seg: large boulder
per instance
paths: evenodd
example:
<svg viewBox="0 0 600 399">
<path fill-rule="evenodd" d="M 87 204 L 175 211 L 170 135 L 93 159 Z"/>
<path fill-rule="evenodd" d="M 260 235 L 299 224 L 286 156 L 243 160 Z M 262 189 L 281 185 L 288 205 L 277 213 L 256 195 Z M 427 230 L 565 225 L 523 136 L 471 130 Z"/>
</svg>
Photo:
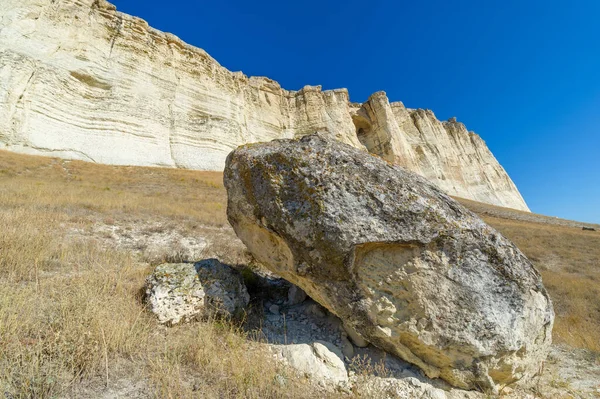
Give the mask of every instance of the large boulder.
<svg viewBox="0 0 600 399">
<path fill-rule="evenodd" d="M 239 147 L 228 156 L 224 179 L 228 194 L 228 218 L 236 233 L 256 258 L 274 272 L 302 288 L 310 296 L 342 319 L 345 324 L 373 344 L 418 366 L 431 378 L 440 377 L 458 388 L 496 391 L 499 386 L 516 382 L 526 383 L 539 372 L 549 347 L 554 316 L 552 305 L 539 274 L 518 248 L 472 213 L 422 178 L 399 167 L 321 134 L 314 134 L 298 140 L 282 140 Z"/>
<path fill-rule="evenodd" d="M 240 273 L 215 259 L 206 259 L 196 263 L 180 263 L 159 265 L 147 279 L 146 288 L 147 301 L 152 312 L 156 314 L 160 323 L 172 325 L 197 318 L 212 317 L 233 317 L 242 314 L 249 302 L 249 295 Z"/>
</svg>

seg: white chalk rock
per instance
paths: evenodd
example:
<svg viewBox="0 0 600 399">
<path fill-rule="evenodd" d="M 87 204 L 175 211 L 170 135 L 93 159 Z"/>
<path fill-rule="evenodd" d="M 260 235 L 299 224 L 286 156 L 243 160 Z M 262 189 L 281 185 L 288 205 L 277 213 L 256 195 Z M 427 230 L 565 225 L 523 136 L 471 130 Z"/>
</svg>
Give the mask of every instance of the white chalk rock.
<svg viewBox="0 0 600 399">
<path fill-rule="evenodd" d="M 153 29 L 143 20 L 116 11 L 114 6 L 103 0 L 0 0 L 0 147 L 12 151 L 61 157 L 110 164 L 166 166 L 206 170 L 222 170 L 228 153 L 241 144 L 297 137 L 319 131 L 326 132 L 338 140 L 371 152 L 423 176 L 451 195 L 522 210 L 529 210 L 517 188 L 480 138 L 456 121 L 440 122 L 431 111 L 408 109 L 400 102 L 390 102 L 384 92 L 375 93 L 363 104 L 350 103 L 347 89 L 323 91 L 320 86 L 307 86 L 298 91 L 285 90 L 275 81 L 262 77 L 251 77 L 227 70 L 203 50 L 184 43 L 174 35 Z"/>
<path fill-rule="evenodd" d="M 228 194 L 228 218 L 236 233 L 257 260 L 277 274 L 303 289 L 313 299 L 328 309 L 366 341 L 419 367 L 431 378 L 441 378 L 460 389 L 479 389 L 494 392 L 501 386 L 514 383 L 528 384 L 540 370 L 550 347 L 554 312 L 540 275 L 517 247 L 475 215 L 421 177 L 324 135 L 316 134 L 297 140 L 281 140 L 240 147 L 229 155 L 224 179 Z"/>
<path fill-rule="evenodd" d="M 174 324 L 200 317 L 214 316 L 229 317 L 238 315 L 245 309 L 249 302 L 249 295 L 239 273 L 215 259 L 208 259 L 196 263 L 162 264 L 157 267 L 147 280 L 146 293 L 149 306 L 153 313 L 157 315 L 160 323 L 169 324 Z"/>
<path fill-rule="evenodd" d="M 288 365 L 295 369 L 302 374 L 317 381 L 324 380 L 328 383 L 338 384 L 348 382 L 348 376 L 347 372 L 341 351 L 334 345 L 328 342 L 322 341 L 317 341 L 311 344 L 282 345 L 274 347 Z"/>
</svg>

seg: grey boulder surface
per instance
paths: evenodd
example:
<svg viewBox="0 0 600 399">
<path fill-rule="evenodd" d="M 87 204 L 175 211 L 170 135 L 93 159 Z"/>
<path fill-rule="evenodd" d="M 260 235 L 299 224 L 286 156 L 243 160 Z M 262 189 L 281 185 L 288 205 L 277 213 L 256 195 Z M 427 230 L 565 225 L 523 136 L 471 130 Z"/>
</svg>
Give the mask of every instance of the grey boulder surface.
<svg viewBox="0 0 600 399">
<path fill-rule="evenodd" d="M 214 316 L 221 317 L 233 317 L 242 313 L 249 303 L 249 295 L 240 274 L 229 266 L 222 263 L 215 259 L 207 259 L 194 263 L 160 264 L 146 280 L 146 291 L 147 301 L 152 312 L 156 314 L 161 324 L 176 324 L 198 318 Z"/>
<path fill-rule="evenodd" d="M 421 177 L 360 150 L 336 141 L 328 135 L 318 133 L 295 140 L 281 140 L 238 147 L 227 158 L 224 180 L 228 195 L 228 219 L 237 234 L 257 260 L 276 273 L 301 288 L 311 297 L 343 320 L 344 324 L 369 342 L 419 367 L 429 378 L 441 378 L 457 388 L 497 392 L 500 387 L 517 382 L 526 386 L 540 370 L 550 348 L 554 311 L 539 274 L 518 248 L 472 213 Z"/>
</svg>

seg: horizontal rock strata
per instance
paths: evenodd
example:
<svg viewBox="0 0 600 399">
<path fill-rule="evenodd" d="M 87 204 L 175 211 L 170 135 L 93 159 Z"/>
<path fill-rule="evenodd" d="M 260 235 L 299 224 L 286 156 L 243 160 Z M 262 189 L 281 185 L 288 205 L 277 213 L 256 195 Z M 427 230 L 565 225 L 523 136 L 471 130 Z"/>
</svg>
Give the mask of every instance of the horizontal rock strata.
<svg viewBox="0 0 600 399">
<path fill-rule="evenodd" d="M 299 91 L 287 91 L 272 80 L 228 71 L 201 49 L 186 44 L 173 35 L 152 29 L 144 20 L 117 12 L 114 6 L 102 0 L 1 0 L 0 5 L 0 147 L 14 151 L 113 164 L 163 166 L 222 171 L 227 153 L 241 144 L 302 136 L 317 131 L 329 132 L 341 141 L 369 151 L 424 176 L 450 194 L 483 202 L 524 210 L 529 210 L 516 187 L 481 139 L 458 122 L 439 122 L 431 111 L 406 109 L 401 103 L 390 103 L 383 92 L 374 94 L 364 105 L 351 103 L 346 89 L 322 91 L 320 86 L 307 86 Z"/>
</svg>

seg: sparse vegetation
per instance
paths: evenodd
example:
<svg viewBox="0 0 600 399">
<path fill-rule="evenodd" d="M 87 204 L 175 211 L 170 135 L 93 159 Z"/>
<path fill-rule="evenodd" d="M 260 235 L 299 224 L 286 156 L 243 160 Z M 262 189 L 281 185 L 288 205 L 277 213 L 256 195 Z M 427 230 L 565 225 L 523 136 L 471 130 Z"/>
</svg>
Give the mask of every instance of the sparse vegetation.
<svg viewBox="0 0 600 399">
<path fill-rule="evenodd" d="M 197 397 L 266 398 L 315 396 L 310 388 L 278 365 L 238 327 L 221 321 L 189 324 L 170 328 L 160 327 L 143 303 L 144 280 L 156 262 L 167 259 L 182 260 L 177 248 L 152 260 L 147 257 L 143 246 L 119 247 L 111 244 L 115 229 L 123 236 L 167 234 L 174 229 L 186 237 L 212 237 L 202 256 L 215 257 L 229 263 L 247 263 L 246 253 L 229 227 L 226 218 L 226 197 L 220 173 L 154 168 L 115 167 L 20 155 L 0 151 L 0 391 L 18 397 L 82 396 L 105 389 L 119 390 L 119 381 L 124 380 L 152 396 L 176 398 Z M 580 228 L 559 226 L 494 216 L 485 216 L 486 220 L 514 242 L 535 262 L 554 301 L 557 313 L 555 341 L 600 352 L 600 232 L 581 232 Z M 285 377 L 285 387 L 275 382 Z M 376 366 L 362 364 L 359 369 Z"/>
<path fill-rule="evenodd" d="M 194 234 L 205 227 L 220 232 L 225 223 L 225 194 L 220 182 L 222 174 L 151 168 L 111 167 L 0 152 L 0 392 L 18 398 L 35 398 L 89 395 L 107 388 L 118 390 L 120 380 L 128 381 L 124 389 L 136 384 L 150 396 L 165 398 L 239 398 L 311 397 L 305 386 L 300 390 L 293 378 L 286 378 L 286 388 L 272 382 L 278 374 L 285 373 L 262 348 L 252 342 L 240 328 L 223 322 L 196 323 L 168 328 L 159 326 L 143 304 L 143 286 L 152 266 L 130 250 L 114 248 L 95 238 L 73 232 L 91 230 L 98 224 L 128 226 L 150 220 Z M 207 256 L 222 254 L 232 260 L 243 258 L 243 252 L 231 245 L 227 255 L 223 243 L 234 241 L 234 235 L 221 233 L 206 251 Z"/>
</svg>

